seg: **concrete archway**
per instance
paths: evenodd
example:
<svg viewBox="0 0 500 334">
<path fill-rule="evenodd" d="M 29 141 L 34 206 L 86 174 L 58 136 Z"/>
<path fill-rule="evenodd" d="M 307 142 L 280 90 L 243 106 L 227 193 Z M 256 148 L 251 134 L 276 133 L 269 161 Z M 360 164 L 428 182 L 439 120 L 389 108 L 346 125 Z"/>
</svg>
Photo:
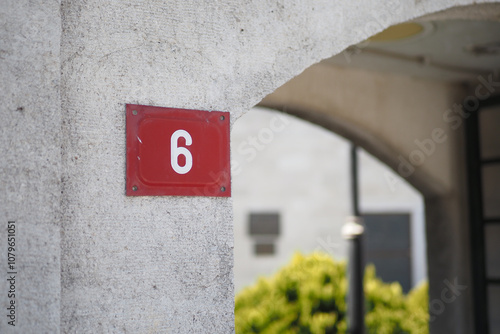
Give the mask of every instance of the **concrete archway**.
<svg viewBox="0 0 500 334">
<path fill-rule="evenodd" d="M 455 108 L 471 97 L 479 99 L 478 91 L 485 90 L 484 79 L 495 75 L 490 71 L 472 71 L 470 78 L 444 81 L 428 79 L 421 79 L 394 73 L 381 73 L 346 67 L 333 67 L 325 61 L 312 66 L 263 99 L 258 105 L 288 113 L 317 124 L 341 135 L 362 147 L 397 172 L 422 193 L 425 199 L 430 290 L 430 332 L 447 332 L 468 333 L 473 331 L 473 308 L 468 217 L 463 123 L 467 117 Z M 420 18 L 421 22 L 461 19 L 498 22 L 499 5 L 476 5 L 454 8 Z M 443 303 L 443 296 L 450 288 L 450 282 L 461 287 L 453 303 Z M 452 125 L 449 115 L 457 116 Z"/>
<path fill-rule="evenodd" d="M 450 199 L 450 193 L 457 193 L 458 189 L 450 191 L 441 179 L 437 181 L 431 176 L 418 168 L 405 179 L 424 195 L 426 207 L 427 251 L 431 299 L 440 298 L 443 288 L 443 281 L 456 277 L 460 277 L 460 283 L 466 282 L 470 286 L 468 266 L 464 266 L 463 258 L 467 258 L 467 248 L 468 240 L 464 234 L 466 221 L 462 221 L 460 227 L 454 226 L 457 230 L 451 233 L 448 229 L 458 217 L 462 215 L 459 211 L 455 198 Z M 334 116 L 324 114 L 320 112 L 308 111 L 290 106 L 277 106 L 265 100 L 259 105 L 283 111 L 320 125 L 347 138 L 363 148 L 396 171 L 401 162 L 398 158 L 403 154 L 393 149 L 383 140 L 359 127 L 354 123 L 350 123 L 340 120 Z M 464 296 L 461 305 L 457 303 L 453 305 L 455 309 L 448 308 L 448 315 L 437 318 L 431 324 L 431 330 L 440 332 L 444 329 L 452 330 L 456 324 L 456 316 L 449 313 L 471 314 L 470 299 Z M 463 320 L 471 325 L 472 319 Z M 460 235 L 460 242 L 455 238 Z M 387 180 L 389 187 L 391 181 Z"/>
</svg>

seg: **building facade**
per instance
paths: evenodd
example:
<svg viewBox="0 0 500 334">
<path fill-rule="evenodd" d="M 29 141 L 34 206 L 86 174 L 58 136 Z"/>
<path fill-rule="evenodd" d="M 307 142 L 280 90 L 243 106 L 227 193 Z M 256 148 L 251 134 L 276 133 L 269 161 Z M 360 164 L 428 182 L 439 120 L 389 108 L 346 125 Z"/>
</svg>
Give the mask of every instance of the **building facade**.
<svg viewBox="0 0 500 334">
<path fill-rule="evenodd" d="M 235 255 L 234 273 L 236 292 L 255 281 L 260 276 L 269 276 L 288 263 L 295 251 L 306 253 L 319 251 L 328 253 L 338 260 L 346 260 L 348 246 L 340 233 L 347 217 L 352 215 L 352 191 L 350 181 L 350 142 L 321 127 L 285 114 L 262 108 L 254 108 L 237 121 L 232 131 L 233 191 Z M 361 213 L 366 216 L 367 232 L 371 242 L 386 244 L 383 249 L 374 244 L 375 249 L 366 249 L 367 262 L 376 264 L 380 275 L 387 281 L 399 281 L 406 291 L 426 279 L 426 259 L 424 209 L 422 196 L 393 171 L 362 150 L 358 149 L 359 198 Z M 385 222 L 387 230 L 378 222 L 371 224 L 378 216 Z"/>
</svg>

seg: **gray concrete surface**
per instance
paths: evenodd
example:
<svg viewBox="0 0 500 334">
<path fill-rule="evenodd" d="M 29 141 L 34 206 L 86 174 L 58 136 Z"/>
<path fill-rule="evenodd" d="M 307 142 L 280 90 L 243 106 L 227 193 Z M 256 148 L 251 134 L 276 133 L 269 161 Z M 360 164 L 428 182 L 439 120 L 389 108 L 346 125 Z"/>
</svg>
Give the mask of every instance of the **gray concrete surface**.
<svg viewBox="0 0 500 334">
<path fill-rule="evenodd" d="M 59 90 L 60 84 L 60 61 L 59 52 L 61 32 L 60 9 L 58 0 L 43 4 L 33 4 L 28 1 L 9 1 L 0 4 L 0 128 L 0 179 L 2 184 L 0 194 L 0 297 L 0 333 L 58 333 L 60 326 L 60 274 L 61 170 L 61 114 Z M 7 224 L 9 220 L 16 221 L 15 252 L 15 300 L 16 312 L 15 327 L 8 325 L 7 309 L 11 299 L 7 297 L 10 286 L 6 280 L 12 275 L 7 275 Z"/>
</svg>

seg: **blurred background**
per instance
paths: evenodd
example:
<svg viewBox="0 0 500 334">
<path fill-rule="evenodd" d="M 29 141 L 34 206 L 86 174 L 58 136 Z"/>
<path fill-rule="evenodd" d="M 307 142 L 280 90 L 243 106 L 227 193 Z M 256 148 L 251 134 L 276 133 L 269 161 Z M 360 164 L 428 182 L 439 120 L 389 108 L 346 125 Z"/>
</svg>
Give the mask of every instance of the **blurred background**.
<svg viewBox="0 0 500 334">
<path fill-rule="evenodd" d="M 352 244 L 342 238 L 342 227 L 353 213 L 362 217 L 365 225 L 363 256 L 366 264 L 374 264 L 377 276 L 385 282 L 398 282 L 405 293 L 428 278 L 428 291 L 415 298 L 424 309 L 429 332 L 500 333 L 500 135 L 500 38 L 499 6 L 485 6 L 478 9 L 463 7 L 395 25 L 308 68 L 264 98 L 258 105 L 269 109 L 255 108 L 235 122 L 232 131 L 232 164 L 234 211 L 235 259 L 234 274 L 237 293 L 261 276 L 269 276 L 289 262 L 295 251 L 307 254 L 316 251 L 327 253 L 338 260 L 355 259 Z M 315 323 L 319 324 L 329 316 L 333 325 L 346 310 L 329 305 Z M 263 315 L 235 311 L 249 319 L 244 328 L 265 328 Z M 400 332 L 410 314 L 399 316 L 400 320 L 384 333 Z M 386 310 L 380 325 L 387 326 L 394 311 Z M 291 273 L 283 282 L 287 286 L 298 284 Z M 263 296 L 270 293 L 264 284 L 257 283 Z M 303 297 L 313 291 L 326 300 L 328 295 L 310 288 Z M 384 292 L 374 299 L 386 304 Z M 363 299 L 356 299 L 348 305 L 363 305 Z M 352 145 L 346 138 L 358 145 L 353 156 Z M 378 16 L 365 24 L 377 24 Z M 312 306 L 310 315 L 315 317 L 317 309 Z M 407 297 L 398 297 L 398 306 Z M 359 177 L 350 178 L 354 169 Z M 358 180 L 358 187 L 353 187 L 353 179 Z M 309 317 L 302 323 L 308 326 Z M 394 291 L 388 284 L 386 291 Z M 372 304 L 371 311 L 378 309 Z"/>
<path fill-rule="evenodd" d="M 310 253 L 314 251 L 323 251 L 338 259 L 346 259 L 347 245 L 341 234 L 341 228 L 351 214 L 350 151 L 351 145 L 349 141 L 321 127 L 286 114 L 262 108 L 254 108 L 236 122 L 232 131 L 233 191 L 235 228 L 235 265 L 234 272 L 236 293 L 248 285 L 254 283 L 259 276 L 268 276 L 289 262 L 294 252 Z M 362 149 L 358 149 L 359 187 L 360 208 L 366 228 L 365 238 L 366 262 L 376 265 L 377 275 L 387 282 L 398 281 L 406 292 L 426 279 L 425 233 L 424 212 L 422 196 L 403 179 Z"/>
</svg>

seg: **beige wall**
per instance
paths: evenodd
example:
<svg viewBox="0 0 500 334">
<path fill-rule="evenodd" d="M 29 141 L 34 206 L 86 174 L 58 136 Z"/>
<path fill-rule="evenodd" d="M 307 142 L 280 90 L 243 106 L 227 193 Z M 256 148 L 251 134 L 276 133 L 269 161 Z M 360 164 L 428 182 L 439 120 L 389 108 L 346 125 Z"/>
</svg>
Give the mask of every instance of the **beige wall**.
<svg viewBox="0 0 500 334">
<path fill-rule="evenodd" d="M 261 105 L 301 114 L 305 112 L 320 115 L 327 118 L 345 131 L 352 133 L 348 136 L 356 141 L 364 144 L 371 153 L 380 157 L 396 170 L 401 169 L 403 176 L 419 184 L 418 188 L 425 193 L 447 193 L 453 188 L 453 180 L 449 172 L 451 165 L 451 149 L 452 145 L 450 123 L 443 119 L 446 112 L 453 106 L 454 98 L 461 90 L 455 85 L 409 78 L 403 76 L 336 67 L 324 62 L 311 67 L 264 99 Z M 418 144 L 430 143 L 429 138 L 434 144 L 425 144 L 424 155 L 413 151 L 422 151 Z"/>
</svg>

